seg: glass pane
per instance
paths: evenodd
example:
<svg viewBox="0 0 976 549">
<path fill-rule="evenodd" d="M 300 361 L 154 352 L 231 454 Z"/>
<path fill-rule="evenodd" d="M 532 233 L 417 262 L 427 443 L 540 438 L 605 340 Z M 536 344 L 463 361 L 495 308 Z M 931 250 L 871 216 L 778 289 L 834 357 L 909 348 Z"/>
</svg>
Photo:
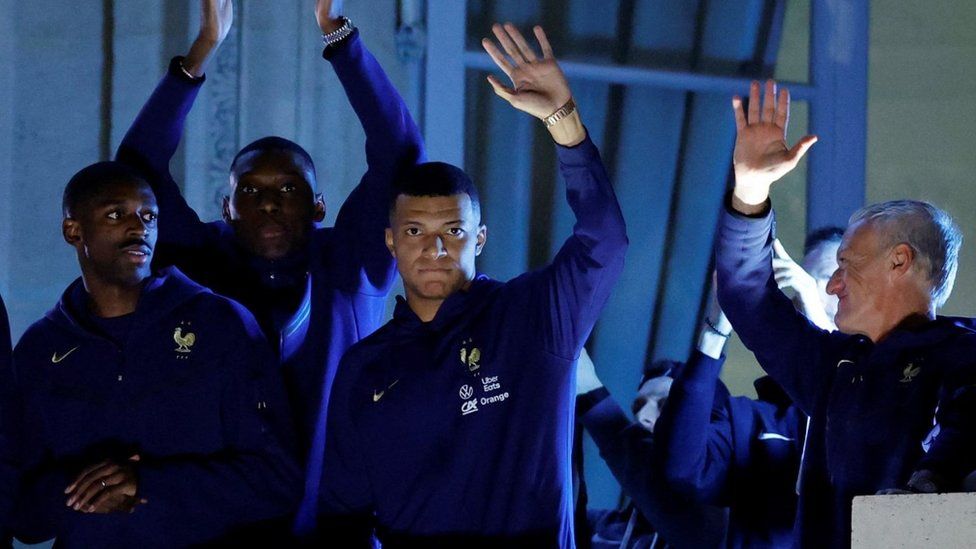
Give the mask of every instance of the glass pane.
<svg viewBox="0 0 976 549">
<path fill-rule="evenodd" d="M 810 0 L 792 0 L 786 3 L 783 29 L 777 66 L 774 74 L 776 79 L 780 80 L 805 83 L 809 81 L 810 8 Z"/>
</svg>

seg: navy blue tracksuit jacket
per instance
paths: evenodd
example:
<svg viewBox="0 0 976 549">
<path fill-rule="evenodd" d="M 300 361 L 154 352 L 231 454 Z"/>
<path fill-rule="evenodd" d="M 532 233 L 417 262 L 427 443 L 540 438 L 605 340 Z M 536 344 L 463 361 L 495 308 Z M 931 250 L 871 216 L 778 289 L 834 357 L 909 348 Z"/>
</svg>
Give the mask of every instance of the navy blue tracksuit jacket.
<svg viewBox="0 0 976 549">
<path fill-rule="evenodd" d="M 806 418 L 768 377 L 756 381 L 759 400 L 742 397 L 730 397 L 719 378 L 723 359 L 713 359 L 696 350 L 676 376 L 667 401 L 656 427 L 658 458 L 669 482 L 679 493 L 703 503 L 730 507 L 727 547 L 789 547 L 792 542 L 792 529 L 797 507 L 796 485 L 806 423 Z M 715 399 L 717 390 L 724 398 Z"/>
<path fill-rule="evenodd" d="M 395 263 L 385 245 L 385 229 L 388 224 L 388 199 L 395 174 L 403 167 L 425 160 L 422 137 L 404 102 L 374 57 L 367 51 L 357 31 L 341 45 L 326 49 L 323 56 L 330 61 L 366 134 L 367 171 L 341 207 L 334 227 L 315 229 L 306 250 L 274 263 L 246 254 L 238 245 L 231 226 L 222 221 L 203 223 L 182 196 L 168 169 L 179 142 L 187 115 L 203 83 L 186 79 L 175 60 L 119 146 L 118 159 L 148 172 L 161 211 L 156 265 L 173 263 L 195 281 L 246 306 L 254 314 L 270 342 L 277 347 L 296 424 L 303 458 L 307 458 L 306 499 L 298 530 L 310 530 L 320 478 L 328 396 L 339 360 L 352 344 L 381 327 L 385 313 L 386 300 L 395 278 Z"/>
<path fill-rule="evenodd" d="M 280 376 L 271 353 L 252 316 L 238 304 L 215 295 L 173 270 L 148 279 L 125 335 L 118 339 L 102 331 L 88 310 L 88 295 L 80 278 L 67 289 L 58 305 L 27 330 L 14 351 L 13 391 L 4 391 L 4 397 L 16 397 L 17 421 L 3 423 L 3 438 L 17 440 L 23 491 L 16 505 L 13 533 L 26 542 L 36 542 L 55 537 L 63 547 L 177 547 L 219 540 L 250 524 L 283 517 L 294 511 L 301 494 L 300 470 L 294 457 L 290 417 Z M 131 513 L 85 514 L 66 508 L 64 489 L 87 466 L 107 458 L 123 460 L 138 454 L 138 494 L 149 501 Z"/>
<path fill-rule="evenodd" d="M 343 359 L 332 396 L 322 494 L 322 511 L 329 519 L 324 538 L 355 547 L 369 543 L 350 527 L 375 521 L 385 547 L 414 546 L 488 546 L 573 547 L 570 457 L 573 435 L 575 362 L 621 271 L 627 244 L 623 217 L 595 145 L 588 139 L 574 148 L 557 147 L 569 204 L 578 219 L 572 233 L 549 266 L 503 283 L 480 276 L 466 289 L 447 298 L 432 321 L 423 323 L 403 300 L 398 301 L 393 320 L 352 348 Z"/>
<path fill-rule="evenodd" d="M 717 248 L 718 297 L 735 330 L 760 363 L 810 419 L 806 451 L 801 469 L 799 503 L 794 535 L 795 544 L 805 547 L 845 547 L 850 545 L 852 497 L 904 486 L 915 469 L 932 469 L 955 483 L 972 467 L 972 452 L 961 451 L 972 442 L 963 444 L 972 432 L 972 413 L 976 378 L 976 333 L 960 322 L 941 317 L 918 327 L 896 329 L 878 344 L 863 336 L 824 331 L 811 324 L 776 287 L 771 264 L 771 244 L 774 237 L 772 211 L 758 217 L 741 216 L 726 207 L 720 218 Z M 941 431 L 926 454 L 922 443 L 933 430 L 934 417 Z"/>
</svg>

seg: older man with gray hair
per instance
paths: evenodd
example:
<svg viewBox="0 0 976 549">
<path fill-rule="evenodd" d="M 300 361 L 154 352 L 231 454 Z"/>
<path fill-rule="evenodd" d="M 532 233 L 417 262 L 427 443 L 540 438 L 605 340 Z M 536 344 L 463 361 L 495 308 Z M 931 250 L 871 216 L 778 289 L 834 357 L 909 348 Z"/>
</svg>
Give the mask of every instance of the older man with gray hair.
<svg viewBox="0 0 976 549">
<path fill-rule="evenodd" d="M 736 331 L 767 372 L 789 393 L 801 410 L 811 418 L 799 486 L 800 501 L 793 542 L 802 547 L 849 547 L 852 497 L 896 490 L 932 491 L 956 487 L 973 467 L 973 429 L 976 373 L 976 333 L 964 322 L 935 315 L 951 293 L 962 236 L 949 215 L 928 203 L 907 200 L 887 202 L 866 207 L 853 215 L 838 250 L 838 266 L 826 289 L 838 298 L 835 333 L 811 325 L 776 287 L 771 263 L 774 221 L 769 200 L 770 185 L 794 168 L 817 138 L 809 135 L 790 148 L 785 141 L 790 96 L 769 80 L 760 106 L 760 83 L 752 83 L 747 114 L 739 97 L 732 99 L 738 133 L 734 152 L 735 186 L 720 221 L 717 249 L 718 290 L 720 302 Z"/>
</svg>

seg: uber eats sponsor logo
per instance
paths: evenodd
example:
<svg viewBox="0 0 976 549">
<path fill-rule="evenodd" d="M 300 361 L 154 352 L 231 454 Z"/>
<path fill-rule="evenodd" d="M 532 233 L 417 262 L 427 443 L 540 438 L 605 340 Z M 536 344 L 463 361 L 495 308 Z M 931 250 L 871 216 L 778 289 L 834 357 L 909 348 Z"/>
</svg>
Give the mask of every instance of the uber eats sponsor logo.
<svg viewBox="0 0 976 549">
<path fill-rule="evenodd" d="M 476 389 L 470 385 L 465 384 L 459 389 L 458 394 L 462 401 L 461 410 L 461 415 L 468 415 L 477 412 L 480 406 L 482 407 L 503 402 L 510 398 L 510 393 L 506 391 L 502 391 L 502 386 L 498 376 L 487 376 L 480 379 L 481 391 L 480 396 L 476 396 Z"/>
</svg>

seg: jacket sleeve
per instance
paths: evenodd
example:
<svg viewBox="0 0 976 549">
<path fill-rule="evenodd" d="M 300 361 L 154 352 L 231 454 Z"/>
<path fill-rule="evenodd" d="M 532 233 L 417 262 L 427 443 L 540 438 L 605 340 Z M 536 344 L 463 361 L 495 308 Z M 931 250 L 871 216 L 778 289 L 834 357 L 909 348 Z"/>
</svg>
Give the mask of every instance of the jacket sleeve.
<svg viewBox="0 0 976 549">
<path fill-rule="evenodd" d="M 135 512 L 149 514 L 148 520 L 161 519 L 176 520 L 185 530 L 220 534 L 248 524 L 287 516 L 297 508 L 301 490 L 300 470 L 294 456 L 295 444 L 284 388 L 270 351 L 253 319 L 244 318 L 244 328 L 232 331 L 227 340 L 236 342 L 224 362 L 225 379 L 220 401 L 222 429 L 222 449 L 212 454 L 159 458 L 143 457 L 138 469 L 140 495 L 150 501 Z"/>
<path fill-rule="evenodd" d="M 169 164 L 176 151 L 183 133 L 187 116 L 205 79 L 191 80 L 180 70 L 181 57 L 172 60 L 167 73 L 159 83 L 125 135 L 116 153 L 116 159 L 137 169 L 146 176 L 156 197 L 160 212 L 159 223 L 159 240 L 161 244 L 171 244 L 183 247 L 193 247 L 204 241 L 212 232 L 187 203 L 170 172 Z"/>
<path fill-rule="evenodd" d="M 919 462 L 915 470 L 928 470 L 938 473 L 945 483 L 941 488 L 950 491 L 957 489 L 966 475 L 976 470 L 976 385 L 970 384 L 950 392 L 941 399 L 936 419 L 939 430 L 928 451 Z"/>
<path fill-rule="evenodd" d="M 400 170 L 425 160 L 424 144 L 421 135 L 402 98 L 377 61 L 362 43 L 357 29 L 345 43 L 338 47 L 325 49 L 323 56 L 330 61 L 366 134 L 366 156 L 368 168 L 361 181 L 345 201 L 338 213 L 334 230 L 336 234 L 333 265 L 342 271 L 334 273 L 341 287 L 354 291 L 375 295 L 385 295 L 390 291 L 395 275 L 395 263 L 385 244 L 385 232 L 389 217 L 389 200 L 394 182 Z"/>
<path fill-rule="evenodd" d="M 656 451 L 667 480 L 673 488 L 689 498 L 711 504 L 722 504 L 727 493 L 733 461 L 733 438 L 728 410 L 723 406 L 716 406 L 714 401 L 723 359 L 713 359 L 696 350 L 672 385 L 667 402 L 655 427 Z"/>
<path fill-rule="evenodd" d="M 833 372 L 822 362 L 836 342 L 847 337 L 838 333 L 830 334 L 810 323 L 777 287 L 771 266 L 774 219 L 771 211 L 761 218 L 748 217 L 732 212 L 727 205 L 720 217 L 716 255 L 716 264 L 719 302 L 744 344 L 753 352 L 763 369 L 782 386 L 801 410 L 810 415 L 826 394 Z"/>
<path fill-rule="evenodd" d="M 587 135 L 583 142 L 573 147 L 557 146 L 560 170 L 565 181 L 567 201 L 576 218 L 573 233 L 562 246 L 551 263 L 532 277 L 535 282 L 529 290 L 542 301 L 533 311 L 542 315 L 539 320 L 547 351 L 559 357 L 572 360 L 576 358 L 590 333 L 623 269 L 625 252 L 628 246 L 625 222 L 612 186 L 596 146 Z"/>
<path fill-rule="evenodd" d="M 361 449 L 360 436 L 355 424 L 353 407 L 354 397 L 352 378 L 360 369 L 355 362 L 355 350 L 347 353 L 340 363 L 330 399 L 327 421 L 324 463 L 322 470 L 322 482 L 318 498 L 318 513 L 315 536 L 324 545 L 355 548 L 371 548 L 375 522 L 373 516 L 375 504 Z"/>
<path fill-rule="evenodd" d="M 32 350 L 29 332 L 18 345 L 11 364 L 0 372 L 0 472 L 0 518 L 6 523 L 6 535 L 13 535 L 25 543 L 39 543 L 53 538 L 72 516 L 66 505 L 64 490 L 72 479 L 68 471 L 78 471 L 76 464 L 58 463 L 42 455 L 38 429 L 30 428 L 19 372 L 33 363 L 36 350 Z"/>
<path fill-rule="evenodd" d="M 667 489 L 660 469 L 654 465 L 654 435 L 630 420 L 608 393 L 580 417 L 582 422 L 599 449 L 600 454 L 627 495 L 631 497 L 636 507 L 670 545 L 678 547 L 719 547 L 724 537 L 726 522 L 725 513 L 719 508 L 700 505 L 685 499 Z"/>
</svg>

